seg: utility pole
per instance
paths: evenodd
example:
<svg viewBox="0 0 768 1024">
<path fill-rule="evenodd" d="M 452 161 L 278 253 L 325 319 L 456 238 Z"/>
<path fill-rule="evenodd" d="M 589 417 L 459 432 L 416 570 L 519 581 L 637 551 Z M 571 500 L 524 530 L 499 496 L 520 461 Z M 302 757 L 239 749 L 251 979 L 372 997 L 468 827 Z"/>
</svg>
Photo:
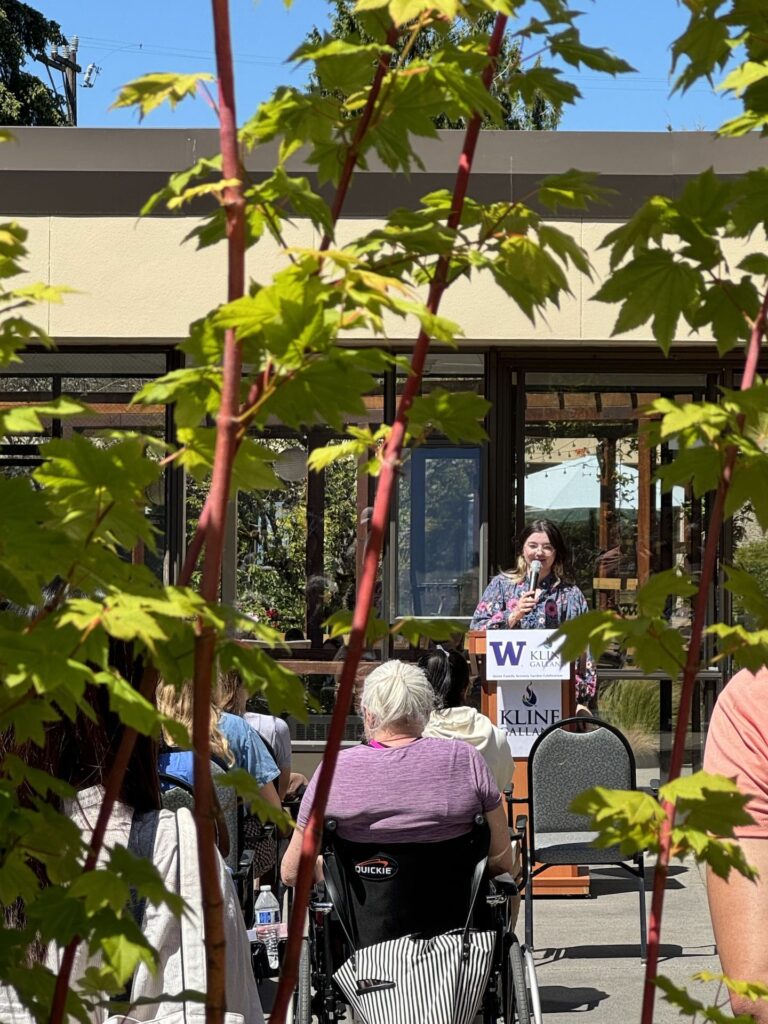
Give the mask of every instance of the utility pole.
<svg viewBox="0 0 768 1024">
<path fill-rule="evenodd" d="M 73 127 L 77 126 L 77 81 L 76 76 L 82 69 L 77 63 L 77 51 L 79 44 L 78 36 L 73 36 L 66 45 L 59 48 L 52 48 L 50 55 L 40 54 L 35 58 L 47 66 L 61 72 L 63 78 L 65 99 L 67 110 L 67 118 L 69 125 Z"/>
</svg>

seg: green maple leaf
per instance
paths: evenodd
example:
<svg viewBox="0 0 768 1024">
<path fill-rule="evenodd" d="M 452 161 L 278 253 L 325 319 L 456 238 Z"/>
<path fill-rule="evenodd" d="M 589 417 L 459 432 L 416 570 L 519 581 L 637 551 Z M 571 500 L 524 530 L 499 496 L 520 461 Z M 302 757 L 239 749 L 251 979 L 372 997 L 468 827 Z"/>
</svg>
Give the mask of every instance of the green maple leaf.
<svg viewBox="0 0 768 1024">
<path fill-rule="evenodd" d="M 701 273 L 666 250 L 657 249 L 643 253 L 613 274 L 592 298 L 598 301 L 611 303 L 623 302 L 611 336 L 627 332 L 651 320 L 654 336 L 666 354 L 675 338 L 680 316 L 689 316 L 696 305 L 702 285 Z"/>
<path fill-rule="evenodd" d="M 169 73 L 152 73 L 133 80 L 122 87 L 117 99 L 113 104 L 113 108 L 137 107 L 141 119 L 164 102 L 168 102 L 172 109 L 187 97 L 196 95 L 199 83 L 214 80 L 214 76 L 208 73 L 181 74 Z"/>
</svg>

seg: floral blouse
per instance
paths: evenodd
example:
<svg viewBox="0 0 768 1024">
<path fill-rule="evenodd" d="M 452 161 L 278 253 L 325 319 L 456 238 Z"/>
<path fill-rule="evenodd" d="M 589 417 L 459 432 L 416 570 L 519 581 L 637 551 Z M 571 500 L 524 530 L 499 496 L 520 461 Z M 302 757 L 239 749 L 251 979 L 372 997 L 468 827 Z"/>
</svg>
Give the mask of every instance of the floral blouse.
<svg viewBox="0 0 768 1024">
<path fill-rule="evenodd" d="M 584 595 L 576 585 L 564 583 L 551 574 L 539 582 L 540 596 L 535 608 L 516 624 L 516 628 L 531 629 L 557 629 L 562 622 L 576 617 L 589 610 Z M 484 592 L 476 609 L 470 625 L 471 630 L 507 628 L 509 615 L 516 608 L 520 597 L 529 590 L 528 580 L 515 581 L 502 574 L 493 578 Z M 576 697 L 578 702 L 586 704 L 594 703 L 597 689 L 596 668 L 588 650 L 576 665 Z"/>
</svg>

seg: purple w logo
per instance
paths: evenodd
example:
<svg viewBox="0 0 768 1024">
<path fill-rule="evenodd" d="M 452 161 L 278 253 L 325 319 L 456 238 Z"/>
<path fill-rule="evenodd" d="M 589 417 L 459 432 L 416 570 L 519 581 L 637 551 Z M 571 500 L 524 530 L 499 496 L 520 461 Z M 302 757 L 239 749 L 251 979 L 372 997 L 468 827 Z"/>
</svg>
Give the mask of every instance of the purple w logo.
<svg viewBox="0 0 768 1024">
<path fill-rule="evenodd" d="M 513 667 L 519 665 L 523 649 L 526 645 L 526 641 L 512 642 L 489 641 L 489 646 L 493 649 L 497 665 L 502 666 L 508 662 Z"/>
</svg>

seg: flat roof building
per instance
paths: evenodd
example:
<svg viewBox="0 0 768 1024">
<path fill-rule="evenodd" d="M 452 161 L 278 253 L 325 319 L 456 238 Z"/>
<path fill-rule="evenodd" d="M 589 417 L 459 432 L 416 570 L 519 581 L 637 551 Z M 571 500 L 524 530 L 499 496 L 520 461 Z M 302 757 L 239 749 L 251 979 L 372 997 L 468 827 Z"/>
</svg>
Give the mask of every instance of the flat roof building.
<svg viewBox="0 0 768 1024">
<path fill-rule="evenodd" d="M 708 167 L 732 177 L 764 164 L 764 141 L 754 136 L 725 140 L 703 133 L 482 132 L 469 194 L 482 201 L 528 201 L 542 178 L 574 167 L 599 173 L 599 185 L 612 191 L 599 206 L 550 218 L 587 250 L 594 267 L 593 281 L 574 275 L 572 294 L 532 325 L 510 299 L 481 278 L 459 280 L 446 296 L 440 313 L 462 324 L 465 336 L 456 352 L 435 346 L 429 356 L 424 386 L 477 391 L 492 401 L 486 445 L 457 445 L 437 438 L 413 452 L 400 478 L 378 595 L 383 617 L 407 615 L 469 617 L 490 575 L 513 562 L 514 535 L 531 515 L 545 515 L 561 523 L 572 545 L 576 580 L 593 606 L 632 608 L 636 588 L 650 572 L 678 565 L 697 571 L 709 506 L 682 490 L 662 495 L 652 475 L 672 452 L 637 440 L 638 417 L 646 403 L 662 394 L 678 401 L 709 396 L 738 380 L 739 356 L 720 357 L 708 337 L 682 333 L 665 359 L 646 326 L 616 340 L 610 337 L 617 309 L 591 300 L 609 264 L 603 237 L 652 194 L 678 196 L 688 180 Z M 226 276 L 224 246 L 196 251 L 193 242 L 182 243 L 205 206 L 178 217 L 163 211 L 142 220 L 137 214 L 148 197 L 165 185 L 168 175 L 218 151 L 214 131 L 35 128 L 15 130 L 17 144 L 0 146 L 0 213 L 29 229 L 29 278 L 75 288 L 63 304 L 41 309 L 37 318 L 57 343 L 57 352 L 31 351 L 2 375 L 3 401 L 73 392 L 110 414 L 110 422 L 171 435 L 173 423 L 165 408 L 129 408 L 130 397 L 144 381 L 182 364 L 176 347 L 191 323 L 224 299 Z M 281 453 L 277 466 L 287 485 L 277 498 L 245 498 L 232 519 L 224 593 L 254 615 L 273 614 L 278 626 L 303 630 L 315 651 L 323 648 L 322 620 L 329 611 L 353 600 L 375 483 L 344 464 L 307 477 L 306 452 L 334 440 L 330 430 L 311 423 L 300 434 L 275 427 L 268 441 Z M 378 223 L 395 207 L 411 205 L 431 191 L 451 188 L 463 133 L 445 132 L 417 144 L 424 168 L 397 176 L 371 156 L 370 169 L 356 177 L 336 236 L 342 244 Z M 172 582 L 182 561 L 187 524 L 199 507 L 201 490 L 174 471 L 150 507 L 162 540 L 156 569 Z M 367 400 L 367 422 L 391 420 L 404 377 L 392 369 Z M 0 458 L 4 472 L 23 472 L 41 459 L 35 438 L 4 438 Z M 267 238 L 248 253 L 247 273 L 262 281 L 281 265 L 278 248 Z M 738 544 L 764 542 L 748 517 L 736 531 L 728 527 L 721 554 L 730 560 Z M 271 174 L 277 150 L 268 144 L 247 155 L 246 166 L 256 181 Z M 291 244 L 314 247 L 319 241 L 310 223 L 298 220 L 288 229 Z M 393 318 L 388 344 L 406 353 L 414 340 Z M 601 669 L 606 679 L 631 672 L 618 655 Z M 719 589 L 712 597 L 712 615 L 730 614 L 726 593 Z M 89 421 L 52 426 L 52 434 L 93 429 Z M 668 609 L 685 630 L 687 610 L 681 605 Z M 312 169 L 297 159 L 290 169 L 312 176 Z"/>
</svg>

